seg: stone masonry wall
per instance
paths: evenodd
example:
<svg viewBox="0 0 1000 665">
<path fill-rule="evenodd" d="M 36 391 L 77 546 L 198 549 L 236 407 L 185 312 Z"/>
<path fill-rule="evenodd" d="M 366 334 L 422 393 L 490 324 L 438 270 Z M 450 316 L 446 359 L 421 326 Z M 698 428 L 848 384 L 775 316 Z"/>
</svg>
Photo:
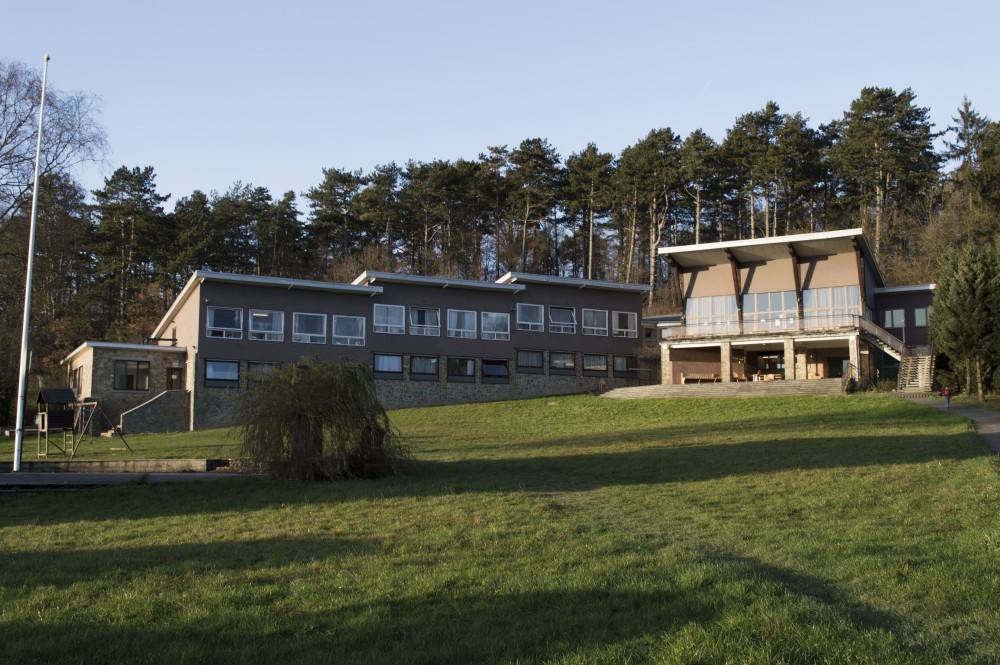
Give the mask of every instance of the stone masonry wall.
<svg viewBox="0 0 1000 665">
<path fill-rule="evenodd" d="M 184 390 L 172 390 L 163 392 L 152 399 L 122 414 L 120 418 L 120 426 L 123 432 L 127 434 L 154 432 L 165 432 L 186 431 L 189 427 L 189 411 L 190 401 L 188 391 Z"/>
</svg>

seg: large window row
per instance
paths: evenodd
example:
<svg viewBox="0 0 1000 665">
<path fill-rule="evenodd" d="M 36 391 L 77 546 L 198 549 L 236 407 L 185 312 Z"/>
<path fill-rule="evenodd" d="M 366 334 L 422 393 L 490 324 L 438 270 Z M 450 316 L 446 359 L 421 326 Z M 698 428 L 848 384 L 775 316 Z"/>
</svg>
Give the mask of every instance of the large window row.
<svg viewBox="0 0 1000 665">
<path fill-rule="evenodd" d="M 518 303 L 516 310 L 516 327 L 517 331 L 536 332 L 544 332 L 546 324 L 545 306 L 540 304 Z M 578 323 L 575 308 L 569 307 L 549 306 L 547 320 L 549 333 L 572 334 L 577 333 Z M 581 326 L 583 335 L 604 336 L 609 335 L 609 310 L 582 308 Z M 613 336 L 634 338 L 638 337 L 637 313 L 633 312 L 611 311 L 610 324 L 610 331 Z"/>
<path fill-rule="evenodd" d="M 504 312 L 447 309 L 443 326 L 440 308 L 409 307 L 409 314 L 405 305 L 375 304 L 373 308 L 372 331 L 377 334 L 406 335 L 408 318 L 410 336 L 441 336 L 443 327 L 446 335 L 451 338 L 509 341 L 511 333 L 511 314 Z M 365 342 L 365 317 L 302 312 L 293 312 L 291 318 L 291 342 L 307 344 L 328 344 L 328 321 L 330 325 L 329 343 L 336 345 L 363 346 Z M 516 326 L 517 331 L 545 332 L 547 320 L 549 333 L 575 334 L 578 328 L 577 309 L 570 307 L 549 306 L 546 320 L 544 305 L 517 303 Z M 638 338 L 638 316 L 636 312 L 610 311 L 583 307 L 580 327 L 583 335 Z M 209 306 L 207 310 L 206 336 L 211 338 L 244 339 L 244 309 Z M 285 311 L 250 309 L 247 331 L 249 340 L 269 342 L 285 342 Z"/>
<path fill-rule="evenodd" d="M 409 356 L 409 380 L 414 381 L 441 381 L 440 369 L 444 367 L 446 381 L 476 383 L 476 358 L 414 355 Z M 578 355 L 572 352 L 549 352 L 547 373 L 545 366 L 545 356 L 542 350 L 518 350 L 513 362 L 517 372 L 523 374 L 576 375 Z M 615 377 L 635 378 L 638 373 L 638 357 L 596 354 L 582 354 L 582 372 L 584 376 L 607 377 L 610 370 Z M 241 363 L 235 360 L 209 360 L 205 361 L 204 385 L 208 387 L 239 388 Z M 131 361 L 116 361 L 116 389 L 119 385 L 131 387 L 118 389 L 140 390 L 148 389 L 148 363 L 135 363 Z M 402 354 L 374 353 L 372 368 L 376 379 L 402 379 L 404 375 L 404 358 Z M 480 358 L 479 363 L 479 378 L 481 383 L 508 383 L 511 369 L 509 359 Z M 258 381 L 267 373 L 280 367 L 282 363 L 249 361 L 246 366 L 249 381 Z"/>
<path fill-rule="evenodd" d="M 584 376 L 608 376 L 610 369 L 618 377 L 635 377 L 638 372 L 638 358 L 634 356 L 611 356 L 600 354 L 582 354 L 582 372 Z M 441 360 L 436 356 L 411 355 L 409 359 L 409 379 L 415 381 L 436 381 L 440 379 Z M 375 353 L 373 357 L 373 369 L 376 378 L 403 379 L 404 355 Z M 475 382 L 475 358 L 463 357 L 447 357 L 444 362 L 445 374 L 448 381 L 459 382 Z M 521 374 L 546 374 L 544 351 L 539 350 L 522 350 L 517 351 L 514 361 L 517 372 Z M 548 354 L 548 375 L 575 375 L 578 368 L 578 354 L 571 352 L 552 352 Z M 480 359 L 480 375 L 483 383 L 506 383 L 510 372 L 507 359 Z"/>
<path fill-rule="evenodd" d="M 329 316 L 321 313 L 293 312 L 291 319 L 291 341 L 306 344 L 328 344 L 328 322 L 329 326 L 329 343 L 337 345 L 365 346 L 365 320 L 363 316 L 333 315 Z M 285 342 L 285 311 L 250 309 L 247 330 L 249 340 L 269 342 Z M 243 308 L 207 307 L 206 334 L 209 338 L 243 339 Z"/>
</svg>

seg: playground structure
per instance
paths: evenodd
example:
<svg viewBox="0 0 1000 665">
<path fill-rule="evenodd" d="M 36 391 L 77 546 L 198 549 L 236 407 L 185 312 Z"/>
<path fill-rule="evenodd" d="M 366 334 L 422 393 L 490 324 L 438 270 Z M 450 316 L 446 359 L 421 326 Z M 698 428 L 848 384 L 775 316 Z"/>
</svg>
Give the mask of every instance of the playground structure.
<svg viewBox="0 0 1000 665">
<path fill-rule="evenodd" d="M 67 388 L 40 389 L 37 400 L 38 412 L 36 416 L 37 434 L 37 457 L 48 457 L 51 447 L 63 455 L 73 458 L 84 439 L 93 440 L 95 429 L 102 421 L 107 424 L 112 435 L 118 437 L 130 453 L 134 452 L 129 446 L 121 430 L 106 414 L 95 399 L 78 399 L 72 390 Z M 60 438 L 52 438 L 52 434 L 58 434 Z"/>
</svg>

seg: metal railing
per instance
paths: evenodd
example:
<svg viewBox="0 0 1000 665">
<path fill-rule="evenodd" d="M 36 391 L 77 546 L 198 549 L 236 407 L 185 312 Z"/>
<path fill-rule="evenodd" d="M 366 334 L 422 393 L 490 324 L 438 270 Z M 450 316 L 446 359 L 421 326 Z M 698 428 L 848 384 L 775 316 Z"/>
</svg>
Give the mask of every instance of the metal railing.
<svg viewBox="0 0 1000 665">
<path fill-rule="evenodd" d="M 667 327 L 667 338 L 688 337 L 726 336 L 737 334 L 753 334 L 783 332 L 795 332 L 840 329 L 859 329 L 859 321 L 869 322 L 855 314 L 834 314 L 817 316 L 803 317 L 745 318 L 741 323 L 735 320 L 717 321 Z"/>
</svg>

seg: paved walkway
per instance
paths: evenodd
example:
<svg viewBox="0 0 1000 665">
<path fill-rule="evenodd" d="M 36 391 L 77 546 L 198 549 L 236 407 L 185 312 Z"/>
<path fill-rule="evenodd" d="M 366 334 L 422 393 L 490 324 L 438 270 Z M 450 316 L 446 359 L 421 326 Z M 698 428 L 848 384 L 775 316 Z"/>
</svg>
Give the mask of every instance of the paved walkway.
<svg viewBox="0 0 1000 665">
<path fill-rule="evenodd" d="M 15 473 L 0 473 L 0 491 L 39 488 L 53 489 L 58 488 L 79 488 L 123 484 L 153 484 L 231 479 L 245 476 L 234 473 L 205 472 L 167 473 L 119 473 L 23 472 Z"/>
<path fill-rule="evenodd" d="M 960 404 L 953 401 L 951 407 L 948 412 L 968 419 L 973 423 L 974 427 L 995 455 L 1000 455 L 1000 411 L 964 404 Z M 905 398 L 907 400 L 932 408 L 944 411 L 945 407 L 944 400 L 939 398 Z"/>
</svg>

